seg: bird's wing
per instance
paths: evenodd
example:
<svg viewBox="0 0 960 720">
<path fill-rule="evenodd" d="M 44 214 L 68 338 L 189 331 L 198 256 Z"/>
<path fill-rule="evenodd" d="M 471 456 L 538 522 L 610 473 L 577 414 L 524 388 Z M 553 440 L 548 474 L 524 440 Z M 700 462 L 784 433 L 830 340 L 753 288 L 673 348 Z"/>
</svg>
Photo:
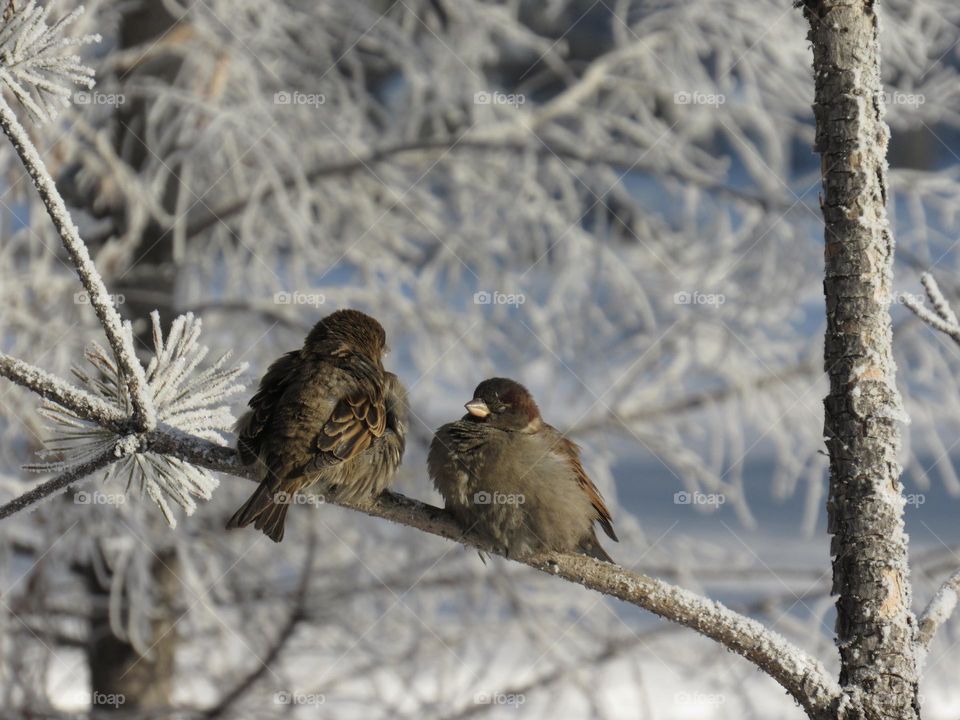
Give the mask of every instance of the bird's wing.
<svg viewBox="0 0 960 720">
<path fill-rule="evenodd" d="M 240 417 L 235 427 L 238 437 L 238 451 L 242 461 L 246 464 L 254 463 L 260 454 L 263 442 L 268 433 L 268 426 L 278 403 L 295 375 L 299 362 L 300 350 L 295 350 L 283 355 L 270 366 L 260 382 L 259 388 L 249 402 L 249 410 Z"/>
<path fill-rule="evenodd" d="M 331 415 L 322 427 L 315 441 L 316 452 L 312 465 L 316 467 L 335 465 L 354 457 L 368 448 L 375 439 L 381 437 L 386 430 L 387 414 L 385 402 L 382 392 L 369 388 L 363 388 L 354 391 L 338 400 Z"/>
<path fill-rule="evenodd" d="M 587 474 L 580 459 L 580 447 L 565 437 L 561 437 L 560 442 L 562 450 L 570 459 L 579 485 L 589 498 L 597 514 L 596 521 L 600 524 L 607 536 L 614 540 L 619 541 L 612 524 L 612 517 L 599 491 Z"/>
<path fill-rule="evenodd" d="M 405 388 L 397 376 L 389 372 L 385 372 L 384 399 L 386 415 L 385 421 L 387 433 L 392 433 L 391 447 L 396 456 L 395 461 L 398 465 L 405 449 L 405 439 L 407 430 L 408 406 L 408 396 Z"/>
</svg>

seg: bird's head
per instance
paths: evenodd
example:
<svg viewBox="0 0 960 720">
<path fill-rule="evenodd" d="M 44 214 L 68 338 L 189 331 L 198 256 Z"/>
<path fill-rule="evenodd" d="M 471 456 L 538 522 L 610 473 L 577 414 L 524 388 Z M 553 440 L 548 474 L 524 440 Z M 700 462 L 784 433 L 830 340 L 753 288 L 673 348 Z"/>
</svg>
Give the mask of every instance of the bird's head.
<svg viewBox="0 0 960 720">
<path fill-rule="evenodd" d="M 334 312 L 319 321 L 310 332 L 305 342 L 305 349 L 340 356 L 359 354 L 378 362 L 387 350 L 385 332 L 380 323 L 372 317 L 360 311 L 351 309 L 342 309 Z"/>
<path fill-rule="evenodd" d="M 480 383 L 474 391 L 473 399 L 464 405 L 468 412 L 465 419 L 485 423 L 497 428 L 505 430 L 533 432 L 541 426 L 542 422 L 539 409 L 530 392 L 521 384 L 506 378 L 491 378 Z"/>
</svg>

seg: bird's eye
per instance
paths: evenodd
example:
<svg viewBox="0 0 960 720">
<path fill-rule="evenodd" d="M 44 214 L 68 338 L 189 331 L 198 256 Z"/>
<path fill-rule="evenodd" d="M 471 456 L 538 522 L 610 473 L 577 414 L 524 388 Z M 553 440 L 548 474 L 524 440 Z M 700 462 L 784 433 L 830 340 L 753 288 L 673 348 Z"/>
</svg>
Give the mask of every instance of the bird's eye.
<svg viewBox="0 0 960 720">
<path fill-rule="evenodd" d="M 494 413 L 502 413 L 507 409 L 506 405 L 502 403 L 498 403 L 492 408 Z"/>
</svg>

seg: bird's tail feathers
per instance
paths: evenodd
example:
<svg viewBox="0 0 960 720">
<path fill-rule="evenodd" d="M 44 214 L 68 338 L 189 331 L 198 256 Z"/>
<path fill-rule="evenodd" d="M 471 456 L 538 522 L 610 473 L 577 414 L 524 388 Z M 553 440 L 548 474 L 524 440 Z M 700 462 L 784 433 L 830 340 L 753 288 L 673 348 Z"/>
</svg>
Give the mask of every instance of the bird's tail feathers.
<svg viewBox="0 0 960 720">
<path fill-rule="evenodd" d="M 585 554 L 595 558 L 601 560 L 611 563 L 615 562 L 600 544 L 595 533 L 591 530 L 589 537 L 584 539 L 580 545 L 580 551 Z"/>
<path fill-rule="evenodd" d="M 227 528 L 243 528 L 253 523 L 256 529 L 261 530 L 276 542 L 281 542 L 284 532 L 284 522 L 289 505 L 277 496 L 277 492 L 274 484 L 268 480 L 264 480 L 246 502 L 236 512 L 227 523 Z"/>
</svg>

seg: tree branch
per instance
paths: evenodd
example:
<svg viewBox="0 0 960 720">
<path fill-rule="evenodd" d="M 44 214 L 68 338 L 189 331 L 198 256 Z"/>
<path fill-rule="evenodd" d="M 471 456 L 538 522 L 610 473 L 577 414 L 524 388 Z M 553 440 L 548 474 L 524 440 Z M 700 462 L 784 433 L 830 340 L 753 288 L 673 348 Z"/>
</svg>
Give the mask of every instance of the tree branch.
<svg viewBox="0 0 960 720">
<path fill-rule="evenodd" d="M 635 423 L 648 422 L 665 416 L 669 417 L 722 403 L 732 398 L 745 395 L 749 392 L 760 392 L 769 387 L 783 385 L 789 380 L 816 375 L 824 371 L 817 363 L 805 360 L 780 370 L 748 379 L 742 382 L 685 396 L 664 404 L 644 408 L 622 415 L 611 413 L 598 418 L 584 421 L 566 431 L 571 434 L 580 434 L 629 425 Z"/>
<path fill-rule="evenodd" d="M 297 626 L 306 618 L 306 603 L 316 552 L 316 535 L 311 531 L 307 547 L 299 584 L 292 605 L 285 622 L 278 632 L 266 655 L 259 661 L 257 667 L 247 674 L 228 691 L 217 704 L 206 711 L 203 715 L 207 720 L 214 720 L 221 717 L 257 683 L 279 657 L 285 647 L 293 636 Z"/>
<path fill-rule="evenodd" d="M 38 152 L 7 102 L 0 95 L 0 126 L 14 147 L 39 194 L 87 293 L 110 344 L 119 367 L 123 372 L 133 408 L 132 421 L 139 431 L 149 431 L 156 426 L 155 412 L 149 394 L 144 370 L 135 353 L 131 332 L 123 324 L 104 283 L 96 268 L 62 199 Z"/>
<path fill-rule="evenodd" d="M 903 302 L 916 316 L 930 327 L 947 335 L 958 344 L 960 344 L 960 323 L 931 273 L 924 273 L 921 277 L 921 282 L 932 305 L 932 310 L 921 304 L 921 299 L 909 294 L 902 295 Z"/>
<path fill-rule="evenodd" d="M 69 469 L 0 507 L 0 521 L 41 501 L 50 496 L 63 490 L 87 476 L 100 470 L 122 458 L 112 448 L 84 463 L 75 466 Z"/>
<path fill-rule="evenodd" d="M 45 399 L 56 403 L 84 418 L 92 421 L 119 434 L 124 434 L 129 431 L 127 418 L 120 411 L 83 390 L 75 387 L 55 376 L 39 368 L 0 352 L 0 375 L 36 393 Z"/>
<path fill-rule="evenodd" d="M 960 571 L 957 571 L 941 585 L 919 618 L 916 646 L 921 653 L 925 654 L 939 627 L 947 621 L 955 609 L 960 599 Z"/>
<path fill-rule="evenodd" d="M 340 177 L 362 171 L 396 156 L 420 152 L 441 155 L 457 151 L 517 153 L 531 152 L 536 155 L 592 164 L 600 164 L 670 177 L 699 187 L 704 190 L 769 210 L 785 211 L 793 207 L 784 199 L 764 198 L 730 186 L 704 175 L 642 163 L 631 164 L 624 159 L 624 155 L 608 156 L 557 146 L 552 147 L 540 142 L 533 144 L 518 141 L 474 140 L 451 137 L 405 142 L 374 149 L 365 155 L 318 166 L 305 172 L 307 182 L 314 182 L 330 177 Z M 251 201 L 251 197 L 241 197 L 211 210 L 200 210 L 202 214 L 188 222 L 187 235 L 192 237 L 241 212 Z M 283 181 L 282 186 L 286 189 L 296 188 L 298 180 L 290 178 Z M 276 192 L 272 186 L 260 195 L 261 199 L 270 197 Z"/>
<path fill-rule="evenodd" d="M 650 611 L 668 620 L 690 628 L 744 657 L 777 681 L 815 718 L 838 710 L 844 697 L 840 686 L 829 677 L 820 663 L 784 638 L 753 619 L 735 612 L 716 602 L 674 585 L 587 556 L 574 554 L 545 553 L 529 556 L 507 558 Z M 388 491 L 371 504 L 334 501 L 337 505 L 454 541 L 491 554 L 502 555 L 500 551 L 475 535 L 466 533 L 446 510 Z M 234 449 L 181 433 L 166 431 L 155 431 L 144 436 L 143 450 L 173 456 L 198 466 L 254 481 L 258 480 L 255 466 L 242 465 Z M 0 508 L 0 520 L 118 459 L 110 452 L 61 475 Z"/>
<path fill-rule="evenodd" d="M 537 555 L 510 559 L 635 605 L 699 632 L 749 660 L 776 680 L 814 717 L 836 711 L 843 697 L 841 689 L 827 674 L 820 663 L 757 621 L 732 611 L 720 604 L 668 583 L 584 555 L 545 553 Z M 388 491 L 370 505 L 337 501 L 337 505 L 451 540 L 493 554 L 503 554 L 474 535 L 465 533 L 456 521 L 443 509 Z M 149 437 L 151 451 L 165 453 L 206 468 L 256 480 L 255 466 L 242 466 L 232 449 L 187 436 L 177 437 L 159 431 Z"/>
<path fill-rule="evenodd" d="M 899 453 L 901 440 L 898 422 L 908 421 L 896 383 L 891 315 L 894 243 L 886 213 L 888 128 L 883 118 L 884 99 L 880 68 L 878 4 L 848 0 L 807 0 L 803 4 L 814 61 L 816 150 L 820 155 L 823 192 L 821 207 L 825 223 L 824 290 L 827 325 L 824 346 L 824 362 L 831 384 L 825 401 L 824 433 L 830 460 L 828 516 L 833 572 L 833 591 L 837 596 L 836 642 L 841 660 L 840 684 L 862 698 L 869 717 L 919 720 L 918 679 L 915 648 L 916 621 L 912 608 Z"/>
</svg>

